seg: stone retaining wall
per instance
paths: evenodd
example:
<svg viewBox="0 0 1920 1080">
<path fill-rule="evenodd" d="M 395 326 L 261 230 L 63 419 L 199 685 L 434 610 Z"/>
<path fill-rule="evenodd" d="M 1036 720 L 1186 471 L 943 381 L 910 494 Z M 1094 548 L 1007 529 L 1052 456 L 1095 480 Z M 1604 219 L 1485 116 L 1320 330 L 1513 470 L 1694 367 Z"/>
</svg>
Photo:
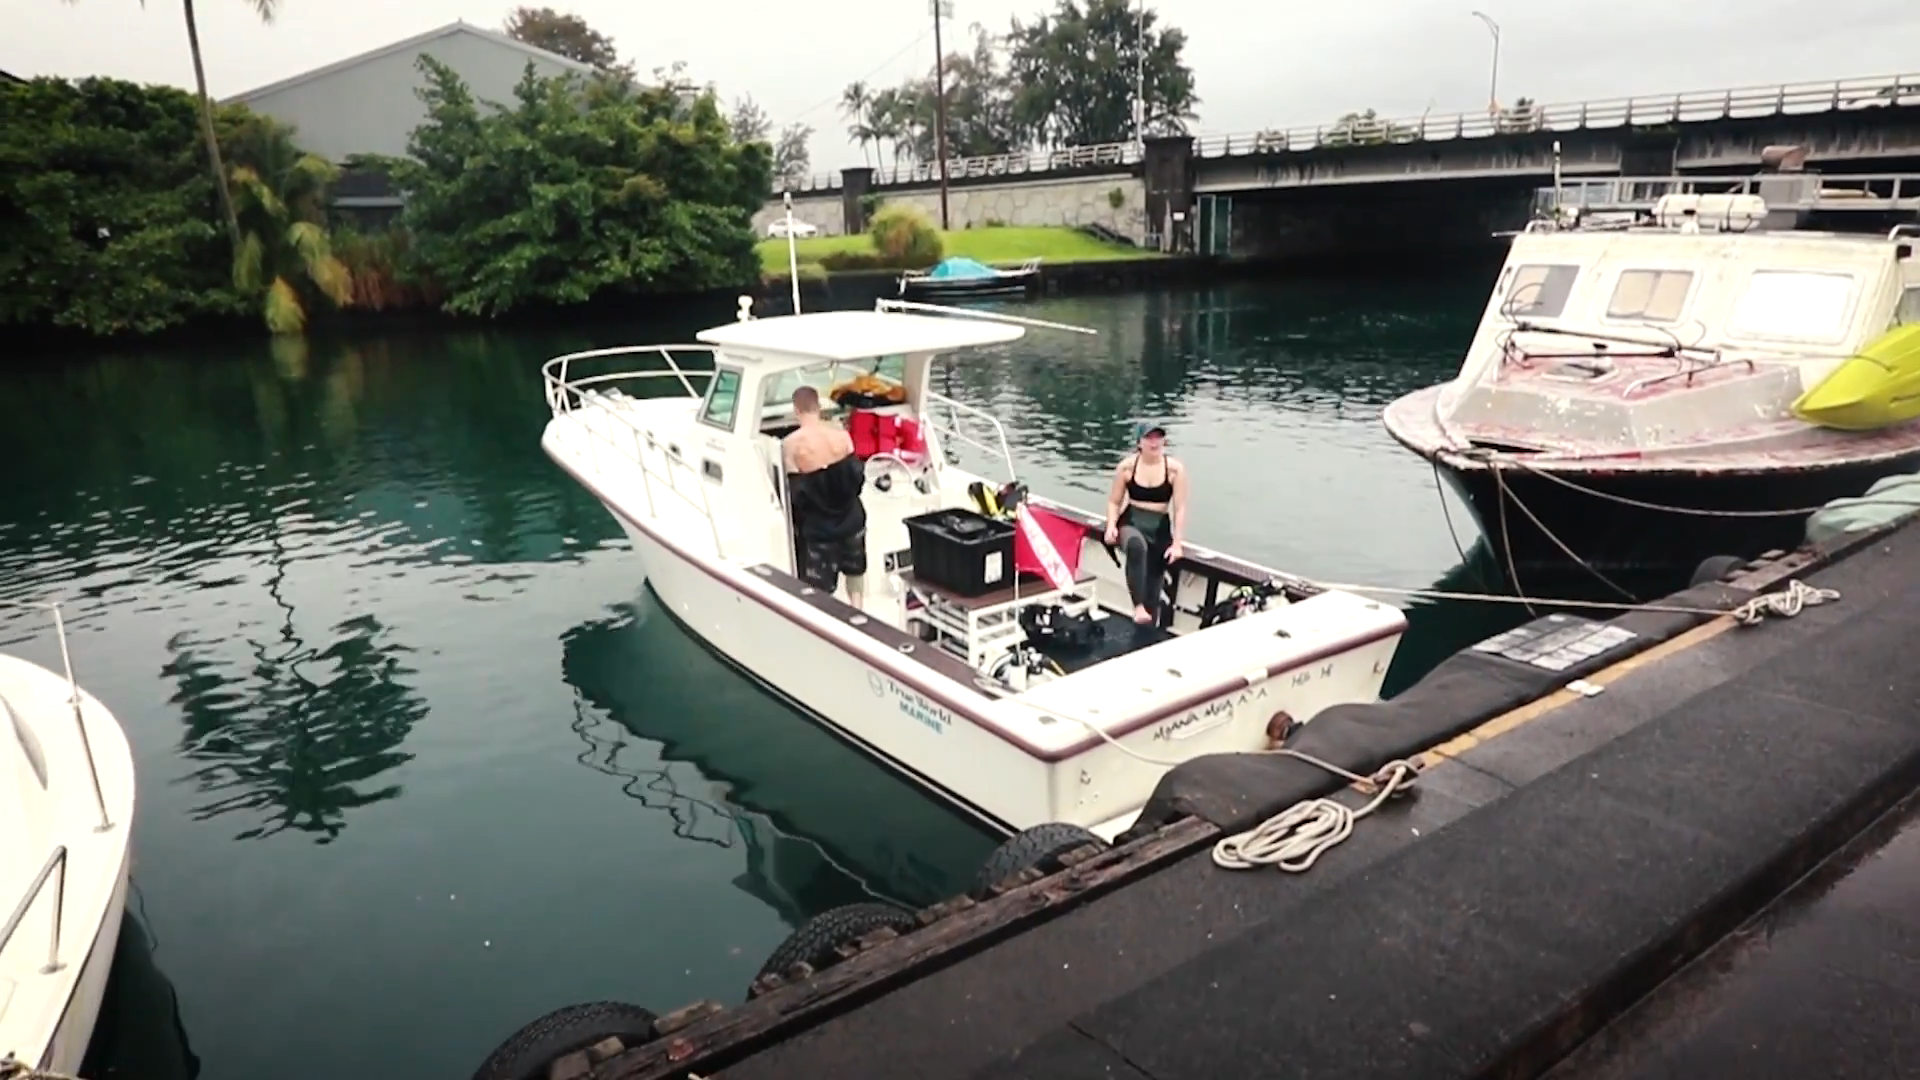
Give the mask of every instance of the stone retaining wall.
<svg viewBox="0 0 1920 1080">
<path fill-rule="evenodd" d="M 1145 236 L 1145 185 L 1137 175 L 1111 174 L 1104 176 L 1029 180 L 1014 183 L 948 185 L 949 226 L 955 230 L 993 226 L 1071 226 L 1102 225 L 1141 243 Z M 821 235 L 835 236 L 846 233 L 840 193 L 794 198 L 794 217 L 814 226 Z M 940 206 L 939 190 L 935 187 L 881 192 L 883 202 L 915 205 L 937 223 Z M 768 224 L 780 219 L 784 211 L 780 199 L 772 199 L 753 219 L 756 236 L 765 237 Z"/>
</svg>

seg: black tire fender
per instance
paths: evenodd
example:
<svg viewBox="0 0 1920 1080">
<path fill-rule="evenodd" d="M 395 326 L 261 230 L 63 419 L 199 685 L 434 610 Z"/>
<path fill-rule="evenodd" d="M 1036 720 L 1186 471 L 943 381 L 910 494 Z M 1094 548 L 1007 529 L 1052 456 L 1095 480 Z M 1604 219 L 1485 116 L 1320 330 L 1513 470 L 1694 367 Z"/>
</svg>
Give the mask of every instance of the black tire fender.
<svg viewBox="0 0 1920 1080">
<path fill-rule="evenodd" d="M 1690 588 L 1722 580 L 1734 571 L 1744 566 L 1747 560 L 1736 556 L 1721 555 L 1710 557 L 1702 561 L 1695 569 L 1689 583 Z"/>
<path fill-rule="evenodd" d="M 614 1000 L 567 1005 L 529 1022 L 500 1044 L 485 1060 L 474 1075 L 474 1080 L 545 1080 L 552 1063 L 561 1057 L 593 1046 L 610 1037 L 618 1038 L 627 1049 L 648 1043 L 656 1037 L 654 1013 L 639 1006 Z"/>
<path fill-rule="evenodd" d="M 1087 844 L 1094 844 L 1105 850 L 1107 843 L 1082 826 L 1059 822 L 1047 822 L 1024 830 L 1007 839 L 984 860 L 969 895 L 976 900 L 985 899 L 993 885 L 1033 868 L 1049 874 L 1064 869 L 1059 856 Z"/>
<path fill-rule="evenodd" d="M 804 962 L 818 972 L 840 961 L 838 948 L 884 926 L 904 935 L 919 926 L 915 913 L 889 903 L 863 902 L 833 908 L 814 916 L 803 923 L 768 955 L 753 983 L 768 975 L 783 975 L 796 964 Z M 757 996 L 750 986 L 749 997 Z"/>
</svg>

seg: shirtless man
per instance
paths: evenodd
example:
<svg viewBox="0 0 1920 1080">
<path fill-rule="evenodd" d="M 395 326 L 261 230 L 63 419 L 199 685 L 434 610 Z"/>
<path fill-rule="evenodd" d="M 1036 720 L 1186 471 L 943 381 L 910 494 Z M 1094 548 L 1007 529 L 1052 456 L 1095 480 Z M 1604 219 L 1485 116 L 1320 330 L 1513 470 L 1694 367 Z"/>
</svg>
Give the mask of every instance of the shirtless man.
<svg viewBox="0 0 1920 1080">
<path fill-rule="evenodd" d="M 866 516 L 860 496 L 866 475 L 846 431 L 821 417 L 818 390 L 804 384 L 793 392 L 792 401 L 799 427 L 782 440 L 782 453 L 796 535 L 799 576 L 809 584 L 830 593 L 836 590 L 839 575 L 845 574 L 848 603 L 857 608 L 862 606 L 866 568 Z"/>
</svg>

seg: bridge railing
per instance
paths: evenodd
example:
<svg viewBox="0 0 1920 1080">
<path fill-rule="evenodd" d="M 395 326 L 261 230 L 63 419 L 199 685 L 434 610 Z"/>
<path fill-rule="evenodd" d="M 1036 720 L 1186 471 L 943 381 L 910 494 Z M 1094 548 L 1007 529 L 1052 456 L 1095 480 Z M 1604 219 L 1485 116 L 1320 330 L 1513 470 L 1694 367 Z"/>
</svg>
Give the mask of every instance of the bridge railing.
<svg viewBox="0 0 1920 1080">
<path fill-rule="evenodd" d="M 1196 155 L 1206 157 L 1280 153 L 1341 146 L 1424 142 L 1548 131 L 1570 131 L 1819 113 L 1897 105 L 1920 105 L 1920 75 L 1905 75 L 1638 96 L 1559 104 L 1532 104 L 1519 108 L 1398 118 L 1352 117 L 1332 123 L 1196 139 Z"/>
<path fill-rule="evenodd" d="M 1829 112 L 1901 105 L 1920 105 L 1920 73 L 1660 94 L 1398 118 L 1354 117 L 1328 123 L 1196 137 L 1193 153 L 1206 158 L 1299 152 L 1329 147 L 1427 142 L 1548 131 L 1556 132 Z M 1006 176 L 1135 164 L 1142 157 L 1139 143 L 1115 143 L 965 158 L 948 158 L 949 179 Z M 939 175 L 933 162 L 877 168 L 873 179 L 876 187 L 931 181 Z M 843 186 L 838 172 L 803 177 L 789 187 L 776 180 L 774 191 L 791 190 L 796 194 L 838 191 Z"/>
</svg>

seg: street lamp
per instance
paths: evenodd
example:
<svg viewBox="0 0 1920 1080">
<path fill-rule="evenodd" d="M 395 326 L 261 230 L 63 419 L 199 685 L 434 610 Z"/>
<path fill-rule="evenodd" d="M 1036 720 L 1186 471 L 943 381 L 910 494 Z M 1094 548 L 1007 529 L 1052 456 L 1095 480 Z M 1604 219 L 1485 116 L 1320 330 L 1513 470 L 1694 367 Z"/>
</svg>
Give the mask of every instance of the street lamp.
<svg viewBox="0 0 1920 1080">
<path fill-rule="evenodd" d="M 1489 105 L 1489 113 L 1498 113 L 1498 100 L 1497 87 L 1501 31 L 1497 22 L 1485 13 L 1476 10 L 1469 13 L 1483 22 L 1489 30 L 1493 40 L 1492 65 L 1490 78 Z"/>
</svg>

